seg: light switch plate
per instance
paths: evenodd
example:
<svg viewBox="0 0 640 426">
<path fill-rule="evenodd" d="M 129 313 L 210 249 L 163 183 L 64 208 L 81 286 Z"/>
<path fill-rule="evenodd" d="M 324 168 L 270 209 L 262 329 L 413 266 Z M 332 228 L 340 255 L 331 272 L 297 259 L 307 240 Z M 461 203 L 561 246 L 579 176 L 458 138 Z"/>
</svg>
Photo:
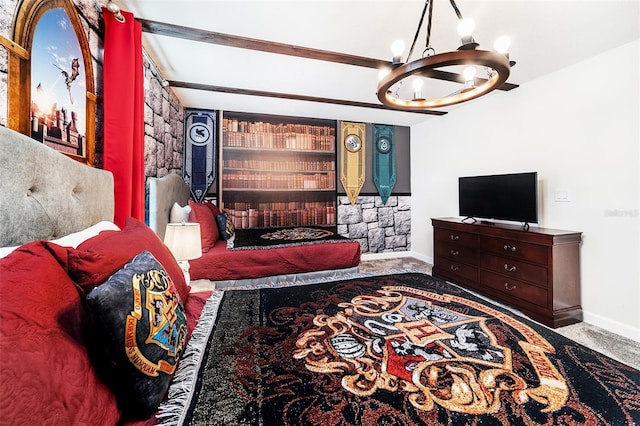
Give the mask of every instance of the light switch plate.
<svg viewBox="0 0 640 426">
<path fill-rule="evenodd" d="M 571 198 L 570 191 L 566 189 L 556 189 L 555 192 L 555 196 L 554 201 L 557 202 L 570 202 Z"/>
</svg>

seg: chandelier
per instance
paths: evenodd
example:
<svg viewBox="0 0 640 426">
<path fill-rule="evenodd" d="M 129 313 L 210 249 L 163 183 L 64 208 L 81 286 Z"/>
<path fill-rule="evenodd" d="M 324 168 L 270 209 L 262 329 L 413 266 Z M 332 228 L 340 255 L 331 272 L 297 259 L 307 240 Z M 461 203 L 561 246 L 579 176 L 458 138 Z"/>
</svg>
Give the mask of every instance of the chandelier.
<svg viewBox="0 0 640 426">
<path fill-rule="evenodd" d="M 433 6 L 434 0 L 426 0 L 418 26 L 407 59 L 407 63 L 403 63 L 402 56 L 405 46 L 401 40 L 395 41 L 391 47 L 393 56 L 391 69 L 380 70 L 377 97 L 385 105 L 400 110 L 423 110 L 457 104 L 477 98 L 491 92 L 506 81 L 515 62 L 509 60 L 508 50 L 510 41 L 506 35 L 497 39 L 494 45 L 495 51 L 480 50 L 472 35 L 475 25 L 473 19 L 463 18 L 454 0 L 450 2 L 459 20 L 458 33 L 461 38 L 461 45 L 454 51 L 436 54 L 430 43 Z M 463 84 L 462 88 L 444 96 L 428 99 L 422 96 L 424 78 L 436 78 L 448 80 Z M 427 27 L 426 44 L 422 58 L 409 62 L 424 21 L 427 14 Z M 400 96 L 400 87 L 408 80 L 412 80 L 413 97 Z M 442 71 L 447 67 L 466 66 L 461 74 Z M 476 76 L 479 67 L 486 72 L 486 78 Z"/>
</svg>

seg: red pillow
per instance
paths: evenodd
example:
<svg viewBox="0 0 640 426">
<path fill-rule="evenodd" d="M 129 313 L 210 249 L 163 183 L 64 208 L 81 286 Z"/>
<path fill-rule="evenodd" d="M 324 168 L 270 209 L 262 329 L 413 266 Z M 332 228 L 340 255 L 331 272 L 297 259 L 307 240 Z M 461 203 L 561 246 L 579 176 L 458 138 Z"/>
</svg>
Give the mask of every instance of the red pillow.
<svg viewBox="0 0 640 426">
<path fill-rule="evenodd" d="M 219 233 L 215 216 L 212 211 L 207 205 L 212 203 L 196 203 L 189 199 L 189 205 L 193 214 L 195 221 L 200 224 L 201 232 L 201 239 L 202 251 L 206 253 L 215 245 L 219 238 Z"/>
<path fill-rule="evenodd" d="M 220 214 L 221 214 L 221 212 L 215 203 L 214 203 L 210 201 L 203 201 L 202 205 L 203 204 L 209 208 L 212 212 L 214 216 L 215 217 Z"/>
<path fill-rule="evenodd" d="M 64 260 L 66 249 L 49 242 L 37 241 L 22 246 L 0 261 L 0 350 L 2 366 L 0 370 L 0 401 L 4 401 L 2 409 L 2 422 L 8 424 L 42 424 L 47 422 L 54 424 L 118 424 L 120 412 L 113 394 L 99 378 L 91 362 L 85 346 L 84 336 L 88 322 L 82 302 L 74 284 L 68 276 L 59 262 Z M 60 253 L 61 259 L 55 259 Z"/>
<path fill-rule="evenodd" d="M 104 231 L 79 245 L 76 250 L 69 249 L 68 270 L 70 277 L 87 293 L 95 287 L 103 283 L 133 258 L 144 250 L 149 251 L 160 263 L 169 275 L 175 286 L 183 305 L 187 302 L 190 288 L 185 281 L 184 273 L 169 250 L 154 232 L 144 224 L 133 218 L 128 218 L 125 227 L 122 231 Z"/>
</svg>

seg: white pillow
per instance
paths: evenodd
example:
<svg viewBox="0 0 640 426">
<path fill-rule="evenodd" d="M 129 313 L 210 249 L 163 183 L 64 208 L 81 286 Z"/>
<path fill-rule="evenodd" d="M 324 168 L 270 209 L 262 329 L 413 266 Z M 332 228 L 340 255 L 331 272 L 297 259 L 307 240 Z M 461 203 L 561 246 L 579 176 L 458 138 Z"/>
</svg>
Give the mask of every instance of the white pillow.
<svg viewBox="0 0 640 426">
<path fill-rule="evenodd" d="M 20 246 L 8 246 L 6 247 L 0 247 L 0 258 L 3 258 L 7 256 Z"/>
<path fill-rule="evenodd" d="M 176 223 L 189 222 L 189 215 L 191 211 L 191 207 L 188 205 L 181 207 L 176 201 L 171 209 L 170 216 L 170 223 Z"/>
<path fill-rule="evenodd" d="M 120 227 L 109 221 L 102 221 L 85 229 L 51 241 L 61 246 L 77 248 L 81 243 L 97 235 L 104 230 L 113 230 L 120 231 Z"/>
<path fill-rule="evenodd" d="M 113 223 L 108 221 L 102 221 L 85 229 L 51 241 L 61 246 L 77 248 L 81 243 L 92 237 L 97 235 L 104 230 L 113 230 L 120 231 L 119 227 Z M 6 247 L 0 247 L 0 259 L 7 256 L 20 246 L 10 246 Z"/>
</svg>

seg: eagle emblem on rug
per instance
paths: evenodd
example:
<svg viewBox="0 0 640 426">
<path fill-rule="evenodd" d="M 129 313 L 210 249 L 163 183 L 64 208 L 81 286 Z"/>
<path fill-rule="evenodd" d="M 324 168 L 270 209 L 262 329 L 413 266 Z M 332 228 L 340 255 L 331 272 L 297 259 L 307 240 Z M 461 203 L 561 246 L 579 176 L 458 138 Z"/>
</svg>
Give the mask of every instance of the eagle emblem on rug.
<svg viewBox="0 0 640 426">
<path fill-rule="evenodd" d="M 314 328 L 306 331 L 299 336 L 293 357 L 304 361 L 307 369 L 316 373 L 340 375 L 343 388 L 357 395 L 369 396 L 380 390 L 408 393 L 411 404 L 419 410 L 428 411 L 438 405 L 451 411 L 477 415 L 497 412 L 501 405 L 500 394 L 509 392 L 516 403 L 523 404 L 532 399 L 543 405 L 545 412 L 554 411 L 562 407 L 570 394 L 565 379 L 550 361 L 547 354 L 554 353 L 553 347 L 530 327 L 505 314 L 480 303 L 449 294 L 439 294 L 406 286 L 387 286 L 371 294 L 358 296 L 338 306 L 343 309 L 332 315 L 320 314 L 313 319 Z M 500 320 L 518 331 L 522 338 L 519 344 L 533 366 L 538 377 L 537 386 L 532 387 L 514 371 L 511 349 L 500 344 L 486 322 L 493 317 Z M 481 312 L 487 316 L 477 316 L 463 313 L 465 305 L 469 312 Z"/>
</svg>

